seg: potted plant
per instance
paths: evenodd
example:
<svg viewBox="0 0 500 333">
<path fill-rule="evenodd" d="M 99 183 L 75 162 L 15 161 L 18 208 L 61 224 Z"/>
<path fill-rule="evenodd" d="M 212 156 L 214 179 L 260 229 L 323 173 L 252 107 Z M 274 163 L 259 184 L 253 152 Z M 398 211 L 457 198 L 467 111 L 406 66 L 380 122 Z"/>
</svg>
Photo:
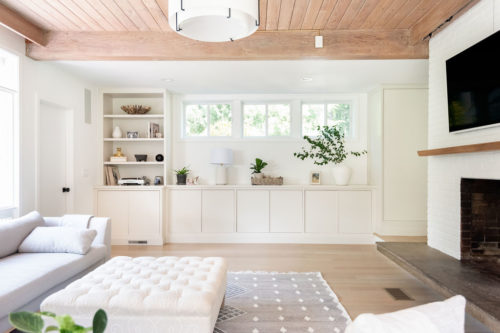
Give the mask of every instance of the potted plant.
<svg viewBox="0 0 500 333">
<path fill-rule="evenodd" d="M 177 185 L 186 185 L 187 176 L 190 172 L 190 170 L 186 167 L 184 167 L 181 169 L 174 170 L 175 173 L 177 178 Z"/>
<path fill-rule="evenodd" d="M 351 175 L 351 169 L 343 163 L 349 154 L 358 157 L 367 153 L 366 150 L 360 152 L 346 151 L 345 146 L 345 136 L 342 130 L 337 126 L 318 126 L 319 133 L 317 137 L 304 136 L 304 138 L 310 146 L 308 149 L 302 146 L 302 151 L 298 153 L 294 153 L 294 156 L 302 160 L 308 159 L 312 159 L 314 164 L 319 165 L 323 165 L 334 164 L 333 173 L 335 181 L 337 185 L 347 185 Z"/>
<path fill-rule="evenodd" d="M 256 158 L 254 163 L 251 164 L 250 170 L 252 170 L 252 174 L 255 178 L 259 179 L 263 177 L 262 170 L 262 169 L 268 165 L 268 163 L 259 158 Z"/>
<path fill-rule="evenodd" d="M 95 313 L 93 318 L 92 327 L 84 327 L 76 324 L 70 315 L 63 315 L 59 316 L 50 312 L 43 312 L 37 313 L 22 311 L 24 312 L 9 313 L 9 321 L 12 326 L 22 332 L 33 333 L 52 332 L 50 331 L 65 333 L 87 333 L 85 332 L 102 333 L 105 331 L 107 324 L 107 316 L 104 310 L 100 309 Z M 47 327 L 44 332 L 45 323 L 42 317 L 48 317 L 53 319 L 59 326 L 52 325 Z"/>
</svg>

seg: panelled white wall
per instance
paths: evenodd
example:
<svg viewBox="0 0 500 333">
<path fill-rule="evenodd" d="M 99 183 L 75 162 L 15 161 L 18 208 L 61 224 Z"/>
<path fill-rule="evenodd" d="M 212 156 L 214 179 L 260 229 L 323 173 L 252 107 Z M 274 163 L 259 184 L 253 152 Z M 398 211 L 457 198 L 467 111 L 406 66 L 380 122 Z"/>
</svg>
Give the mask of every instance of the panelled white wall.
<svg viewBox="0 0 500 333">
<path fill-rule="evenodd" d="M 445 61 L 500 29 L 500 0 L 482 0 L 430 40 L 429 75 L 429 127 L 428 138 L 429 148 L 436 148 L 459 145 L 470 144 L 500 140 L 500 127 L 484 129 L 461 133 L 449 133 L 448 127 L 446 75 Z M 482 153 L 437 156 L 428 158 L 428 241 L 429 245 L 456 258 L 460 258 L 460 178 L 481 178 L 500 179 L 500 152 L 486 152 Z"/>
<path fill-rule="evenodd" d="M 298 152 L 304 143 L 300 133 L 301 102 L 330 101 L 352 99 L 354 103 L 354 118 L 356 134 L 356 138 L 347 143 L 348 149 L 357 151 L 367 149 L 367 119 L 366 94 L 318 95 L 278 95 L 253 94 L 249 95 L 173 95 L 173 119 L 172 168 L 176 169 L 186 165 L 190 166 L 193 176 L 200 176 L 200 184 L 214 184 L 215 166 L 208 164 L 210 151 L 213 147 L 224 147 L 232 149 L 234 153 L 234 163 L 228 170 L 228 178 L 229 184 L 250 184 L 250 164 L 257 156 L 270 163 L 263 172 L 275 176 L 283 176 L 285 184 L 309 184 L 310 171 L 321 171 L 321 184 L 334 184 L 333 175 L 331 170 L 332 166 L 318 167 L 308 160 L 302 161 L 293 156 L 293 152 Z M 233 137 L 229 139 L 213 138 L 183 138 L 181 132 L 183 101 L 195 101 L 200 102 L 217 101 L 232 102 L 233 112 Z M 292 124 L 292 138 L 256 139 L 241 138 L 241 106 L 244 101 L 266 102 L 270 101 L 283 102 L 291 102 Z M 357 158 L 349 157 L 346 162 L 353 170 L 350 184 L 367 184 L 367 156 Z M 169 183 L 175 184 L 174 176 L 172 175 Z"/>
<path fill-rule="evenodd" d="M 25 52 L 25 44 L 24 39 L 0 26 L 0 47 L 16 54 L 20 57 L 20 91 L 20 192 L 21 214 L 28 212 L 36 208 L 36 115 L 39 101 L 43 100 L 72 110 L 74 122 L 74 139 L 73 184 L 71 184 L 74 205 L 72 211 L 76 213 L 92 213 L 92 189 L 97 180 L 96 148 L 98 143 L 96 122 L 97 116 L 96 98 L 93 98 L 92 117 L 92 124 L 85 124 L 84 119 L 84 88 L 91 89 L 93 97 L 98 95 L 92 85 L 64 72 L 52 63 L 35 61 L 24 56 Z"/>
</svg>

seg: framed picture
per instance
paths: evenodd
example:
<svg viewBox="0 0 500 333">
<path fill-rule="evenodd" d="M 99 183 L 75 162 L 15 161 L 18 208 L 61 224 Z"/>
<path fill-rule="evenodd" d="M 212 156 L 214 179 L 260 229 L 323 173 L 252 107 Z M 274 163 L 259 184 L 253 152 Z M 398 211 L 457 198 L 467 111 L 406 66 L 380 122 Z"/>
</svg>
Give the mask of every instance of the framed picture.
<svg viewBox="0 0 500 333">
<path fill-rule="evenodd" d="M 321 184 L 320 176 L 320 172 L 313 171 L 310 175 L 310 183 L 314 185 L 318 185 Z"/>
<path fill-rule="evenodd" d="M 136 131 L 127 131 L 127 138 L 130 139 L 135 139 L 139 138 L 139 133 Z"/>
</svg>

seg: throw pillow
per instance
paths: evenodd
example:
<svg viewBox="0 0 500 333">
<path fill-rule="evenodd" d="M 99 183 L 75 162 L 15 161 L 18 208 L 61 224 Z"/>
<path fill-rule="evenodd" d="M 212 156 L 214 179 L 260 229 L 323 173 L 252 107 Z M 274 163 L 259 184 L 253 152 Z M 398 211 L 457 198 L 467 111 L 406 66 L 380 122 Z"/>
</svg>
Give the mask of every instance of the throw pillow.
<svg viewBox="0 0 500 333">
<path fill-rule="evenodd" d="M 84 255 L 89 251 L 92 243 L 97 234 L 97 231 L 91 229 L 83 230 L 67 227 L 36 227 L 21 244 L 19 247 L 19 253 L 71 253 Z"/>
<path fill-rule="evenodd" d="M 0 222 L 0 258 L 10 255 L 16 252 L 21 243 L 36 227 L 44 225 L 43 217 L 38 212 L 34 211 L 22 217 L 8 221 Z"/>
</svg>

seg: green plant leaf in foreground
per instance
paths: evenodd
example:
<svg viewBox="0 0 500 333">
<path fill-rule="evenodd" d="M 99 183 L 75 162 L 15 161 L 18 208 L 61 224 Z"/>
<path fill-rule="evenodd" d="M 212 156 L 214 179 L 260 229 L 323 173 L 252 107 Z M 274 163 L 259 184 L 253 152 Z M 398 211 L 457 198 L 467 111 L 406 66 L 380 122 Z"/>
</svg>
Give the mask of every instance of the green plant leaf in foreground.
<svg viewBox="0 0 500 333">
<path fill-rule="evenodd" d="M 56 326 L 50 325 L 52 326 L 48 326 L 45 330 L 45 332 L 50 332 L 55 331 L 59 332 L 59 328 Z"/>
<path fill-rule="evenodd" d="M 44 322 L 40 315 L 38 314 L 27 312 L 18 312 L 9 314 L 9 321 L 11 325 L 17 329 L 27 333 L 41 333 L 44 326 Z"/>
<path fill-rule="evenodd" d="M 107 325 L 107 316 L 104 310 L 100 309 L 95 313 L 93 320 L 93 333 L 102 333 L 104 332 Z"/>
</svg>

